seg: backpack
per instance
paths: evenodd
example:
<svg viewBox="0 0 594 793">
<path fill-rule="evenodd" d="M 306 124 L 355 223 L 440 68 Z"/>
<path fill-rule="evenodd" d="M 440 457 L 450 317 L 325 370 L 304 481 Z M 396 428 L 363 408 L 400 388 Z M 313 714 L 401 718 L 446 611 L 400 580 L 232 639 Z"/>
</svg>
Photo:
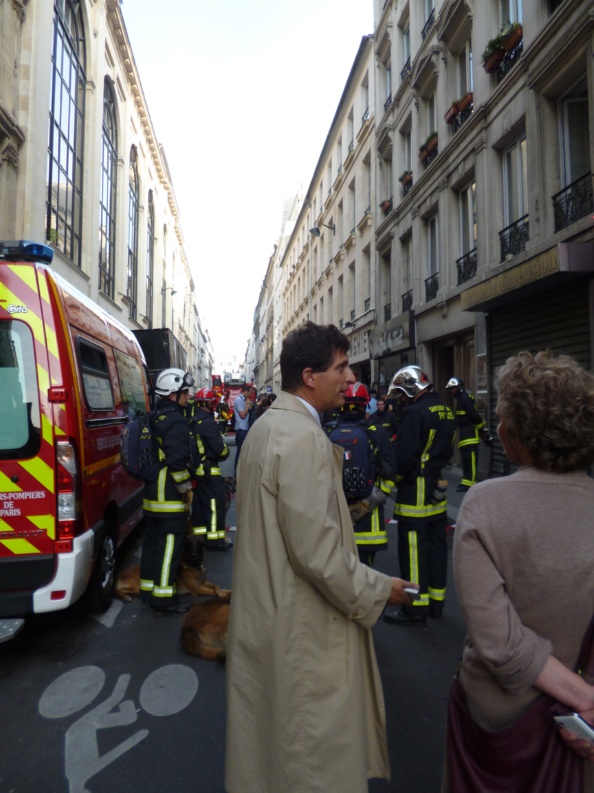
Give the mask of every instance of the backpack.
<svg viewBox="0 0 594 793">
<path fill-rule="evenodd" d="M 365 427 L 360 424 L 352 423 L 339 423 L 333 425 L 329 433 L 329 439 L 333 443 L 343 448 L 343 489 L 347 499 L 363 499 L 369 496 L 372 492 L 375 480 L 375 448 Z"/>
<path fill-rule="evenodd" d="M 154 425 L 154 420 L 159 413 L 155 410 L 136 417 L 128 421 L 124 428 L 121 438 L 121 459 L 124 469 L 133 477 L 140 480 L 151 482 L 158 478 L 160 467 Z"/>
</svg>

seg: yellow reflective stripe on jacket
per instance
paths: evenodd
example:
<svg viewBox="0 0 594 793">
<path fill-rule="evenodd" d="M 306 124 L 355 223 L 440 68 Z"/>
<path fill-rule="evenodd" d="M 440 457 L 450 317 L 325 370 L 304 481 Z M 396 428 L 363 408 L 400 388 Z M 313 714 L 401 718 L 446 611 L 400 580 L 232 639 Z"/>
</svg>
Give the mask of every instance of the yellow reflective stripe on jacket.
<svg viewBox="0 0 594 793">
<path fill-rule="evenodd" d="M 388 494 L 392 491 L 396 484 L 392 481 L 387 479 L 381 479 L 381 477 L 378 481 L 378 485 L 380 489 L 384 492 Z"/>
<path fill-rule="evenodd" d="M 445 588 L 443 589 L 436 589 L 429 587 L 429 596 L 432 600 L 443 602 L 445 599 L 446 592 Z"/>
<path fill-rule="evenodd" d="M 171 471 L 170 473 L 176 484 L 180 484 L 185 481 L 190 479 L 190 474 L 186 469 L 181 471 Z"/>
<path fill-rule="evenodd" d="M 150 512 L 166 514 L 167 513 L 182 513 L 186 511 L 186 504 L 182 501 L 154 501 L 147 499 L 143 499 L 143 509 Z"/>
<path fill-rule="evenodd" d="M 429 459 L 429 451 L 433 443 L 436 433 L 436 429 L 431 429 L 429 432 L 427 442 L 424 450 L 421 456 L 421 470 L 423 471 L 426 464 Z"/>
<path fill-rule="evenodd" d="M 206 475 L 205 470 L 202 464 L 196 469 L 196 475 L 200 477 Z M 221 469 L 217 467 L 210 469 L 210 475 L 217 476 L 221 476 Z"/>
<path fill-rule="evenodd" d="M 401 517 L 422 518 L 437 516 L 446 512 L 447 510 L 447 502 L 443 501 L 438 504 L 433 504 L 417 506 L 396 503 L 395 506 L 394 514 Z"/>
<path fill-rule="evenodd" d="M 371 531 L 355 531 L 355 540 L 358 545 L 377 545 L 386 544 L 388 540 L 385 526 L 380 520 L 379 508 L 376 507 L 371 514 Z"/>
</svg>

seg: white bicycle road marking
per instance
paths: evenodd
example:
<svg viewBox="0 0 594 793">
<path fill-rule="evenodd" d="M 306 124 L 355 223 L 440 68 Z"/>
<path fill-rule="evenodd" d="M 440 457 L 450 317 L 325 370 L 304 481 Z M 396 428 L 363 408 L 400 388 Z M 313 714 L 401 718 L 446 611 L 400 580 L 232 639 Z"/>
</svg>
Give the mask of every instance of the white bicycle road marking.
<svg viewBox="0 0 594 793">
<path fill-rule="evenodd" d="M 157 717 L 174 715 L 188 706 L 194 698 L 198 690 L 198 677 L 192 668 L 180 664 L 171 664 L 159 668 L 150 673 L 141 686 L 139 695 L 140 709 L 136 707 L 132 699 L 124 699 L 131 677 L 128 673 L 120 675 L 111 694 L 101 702 L 68 727 L 65 736 L 65 775 L 69 784 L 69 793 L 90 793 L 86 786 L 89 779 L 139 743 L 149 734 L 149 729 L 142 729 L 135 732 L 105 754 L 100 756 L 97 735 L 98 730 L 131 725 L 138 719 L 139 710 Z M 82 710 L 92 703 L 102 690 L 106 679 L 105 673 L 100 667 L 90 665 L 69 670 L 50 684 L 41 695 L 38 706 L 40 715 L 49 719 L 64 718 Z"/>
</svg>

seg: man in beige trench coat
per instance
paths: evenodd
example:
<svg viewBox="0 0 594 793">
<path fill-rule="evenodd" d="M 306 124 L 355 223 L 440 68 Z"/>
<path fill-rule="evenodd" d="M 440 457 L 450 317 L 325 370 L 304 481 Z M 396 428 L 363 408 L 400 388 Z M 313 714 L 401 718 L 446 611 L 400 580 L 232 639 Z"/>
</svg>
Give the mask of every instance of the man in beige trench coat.
<svg viewBox="0 0 594 793">
<path fill-rule="evenodd" d="M 371 631 L 387 603 L 411 604 L 403 587 L 415 585 L 382 574 L 359 562 L 349 510 L 341 487 L 342 452 L 331 444 L 320 425 L 319 413 L 343 405 L 345 391 L 355 378 L 347 363 L 348 340 L 336 327 L 307 324 L 285 337 L 281 354 L 282 393 L 250 431 L 244 444 L 238 470 L 237 510 L 238 514 L 227 664 L 227 713 L 226 788 L 229 793 L 367 793 L 369 777 L 389 778 L 384 702 Z"/>
</svg>

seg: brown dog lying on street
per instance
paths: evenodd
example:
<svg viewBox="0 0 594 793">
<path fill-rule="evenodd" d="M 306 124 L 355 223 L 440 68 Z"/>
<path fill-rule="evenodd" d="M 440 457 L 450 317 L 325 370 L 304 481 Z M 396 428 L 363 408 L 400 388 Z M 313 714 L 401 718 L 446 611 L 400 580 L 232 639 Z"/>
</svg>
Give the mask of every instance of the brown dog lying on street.
<svg viewBox="0 0 594 793">
<path fill-rule="evenodd" d="M 205 568 L 195 568 L 182 561 L 180 565 L 176 581 L 176 588 L 177 594 L 207 595 L 214 596 L 227 602 L 230 598 L 230 591 L 221 588 L 205 580 Z M 119 573 L 116 582 L 115 595 L 125 601 L 130 601 L 134 597 L 138 597 L 140 593 L 140 565 L 134 565 Z"/>
<path fill-rule="evenodd" d="M 222 661 L 226 659 L 227 639 L 231 592 L 229 590 L 227 598 L 216 600 L 212 599 L 193 605 L 186 615 L 182 625 L 180 641 L 185 652 L 205 659 Z"/>
</svg>

